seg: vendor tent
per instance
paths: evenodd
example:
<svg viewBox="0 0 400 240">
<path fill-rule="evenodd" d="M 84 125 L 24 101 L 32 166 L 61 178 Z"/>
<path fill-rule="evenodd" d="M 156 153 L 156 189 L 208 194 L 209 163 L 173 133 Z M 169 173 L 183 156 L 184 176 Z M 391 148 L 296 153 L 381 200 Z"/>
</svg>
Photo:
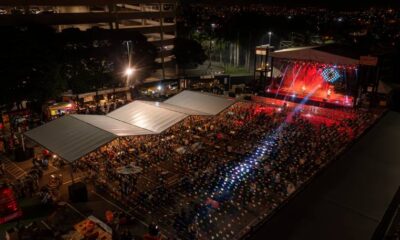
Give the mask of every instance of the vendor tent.
<svg viewBox="0 0 400 240">
<path fill-rule="evenodd" d="M 73 161 L 93 151 L 116 138 L 118 136 L 71 116 L 65 116 L 29 131 L 25 133 L 26 136 L 53 152 L 57 154 L 62 158 L 68 161 Z"/>
<path fill-rule="evenodd" d="M 160 133 L 177 123 L 181 121 L 189 115 L 182 113 L 163 108 L 159 105 L 146 103 L 145 101 L 135 101 L 108 114 L 107 116 L 129 124 L 137 126 L 148 130 L 156 133 Z"/>
<path fill-rule="evenodd" d="M 188 91 L 186 90 L 170 98 L 163 103 L 165 103 L 188 109 L 191 109 L 195 111 L 201 112 L 207 115 L 215 115 L 219 113 L 228 107 L 232 105 L 235 101 L 229 98 L 201 92 Z"/>
</svg>

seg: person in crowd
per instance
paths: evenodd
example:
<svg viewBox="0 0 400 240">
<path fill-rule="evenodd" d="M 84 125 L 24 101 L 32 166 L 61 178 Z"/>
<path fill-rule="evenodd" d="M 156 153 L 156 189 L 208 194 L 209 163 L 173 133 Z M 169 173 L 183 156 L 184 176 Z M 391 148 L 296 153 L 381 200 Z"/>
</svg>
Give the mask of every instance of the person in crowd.
<svg viewBox="0 0 400 240">
<path fill-rule="evenodd" d="M 293 104 L 267 104 L 251 102 L 238 102 L 216 116 L 191 116 L 158 135 L 122 137 L 86 156 L 76 163 L 75 171 L 96 173 L 95 183 L 108 191 L 110 196 L 144 214 L 159 214 L 158 220 L 183 239 L 207 238 L 228 239 L 234 235 L 229 229 L 243 224 L 249 211 L 264 215 L 268 214 L 284 201 L 337 155 L 340 151 L 369 125 L 373 117 L 370 113 L 362 112 L 356 110 L 342 111 L 308 108 L 304 106 L 300 109 Z M 148 232 L 144 239 L 159 239 L 159 235 Z M 226 229 L 223 234 L 217 229 Z M 123 169 L 135 169 L 130 172 Z M 172 212 L 171 216 L 164 212 Z"/>
</svg>

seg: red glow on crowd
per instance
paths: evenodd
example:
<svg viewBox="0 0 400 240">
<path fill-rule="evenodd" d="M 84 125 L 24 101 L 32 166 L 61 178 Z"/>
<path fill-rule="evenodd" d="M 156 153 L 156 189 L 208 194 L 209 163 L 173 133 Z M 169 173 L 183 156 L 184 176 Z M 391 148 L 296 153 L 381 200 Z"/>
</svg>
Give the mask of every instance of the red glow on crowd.
<svg viewBox="0 0 400 240">
<path fill-rule="evenodd" d="M 356 66 L 338 66 L 323 64 L 318 64 L 310 62 L 296 62 L 294 63 L 288 63 L 284 69 L 281 80 L 274 81 L 266 91 L 273 94 L 282 95 L 288 100 L 295 97 L 301 99 L 306 97 L 310 100 L 327 102 L 345 106 L 352 106 L 354 102 L 354 98 L 348 94 L 340 93 L 336 91 L 333 85 L 337 78 L 333 78 L 331 82 L 324 78 L 323 73 L 324 69 L 330 68 L 334 68 L 338 75 L 342 76 L 342 80 L 338 80 L 336 84 L 341 85 L 342 88 L 350 92 L 346 84 L 347 79 L 355 79 L 356 71 Z"/>
</svg>

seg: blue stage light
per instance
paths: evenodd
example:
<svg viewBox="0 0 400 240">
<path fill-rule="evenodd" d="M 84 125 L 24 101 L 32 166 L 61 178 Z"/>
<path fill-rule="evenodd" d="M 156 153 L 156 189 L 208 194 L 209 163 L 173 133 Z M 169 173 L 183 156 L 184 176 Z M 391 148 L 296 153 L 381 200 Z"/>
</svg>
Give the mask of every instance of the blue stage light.
<svg viewBox="0 0 400 240">
<path fill-rule="evenodd" d="M 325 81 L 331 83 L 335 82 L 336 81 L 341 77 L 339 71 L 336 69 L 332 67 L 328 67 L 323 70 L 321 74 Z"/>
</svg>

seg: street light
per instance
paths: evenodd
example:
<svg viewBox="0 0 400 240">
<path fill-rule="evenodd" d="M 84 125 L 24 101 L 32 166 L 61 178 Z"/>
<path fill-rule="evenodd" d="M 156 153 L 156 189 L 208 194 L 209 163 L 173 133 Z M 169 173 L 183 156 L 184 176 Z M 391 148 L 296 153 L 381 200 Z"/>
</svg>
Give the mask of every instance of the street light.
<svg viewBox="0 0 400 240">
<path fill-rule="evenodd" d="M 126 79 L 127 83 L 127 86 L 131 85 L 129 84 L 130 82 L 130 76 L 134 74 L 136 70 L 136 69 L 132 67 L 128 67 L 125 71 L 126 77 L 127 75 L 127 81 Z"/>
<path fill-rule="evenodd" d="M 125 73 L 128 77 L 132 75 L 136 70 L 135 68 L 128 67 L 125 72 Z"/>
<path fill-rule="evenodd" d="M 269 40 L 269 45 L 271 45 L 271 40 L 272 32 L 270 32 L 272 31 L 268 32 Z"/>
</svg>

